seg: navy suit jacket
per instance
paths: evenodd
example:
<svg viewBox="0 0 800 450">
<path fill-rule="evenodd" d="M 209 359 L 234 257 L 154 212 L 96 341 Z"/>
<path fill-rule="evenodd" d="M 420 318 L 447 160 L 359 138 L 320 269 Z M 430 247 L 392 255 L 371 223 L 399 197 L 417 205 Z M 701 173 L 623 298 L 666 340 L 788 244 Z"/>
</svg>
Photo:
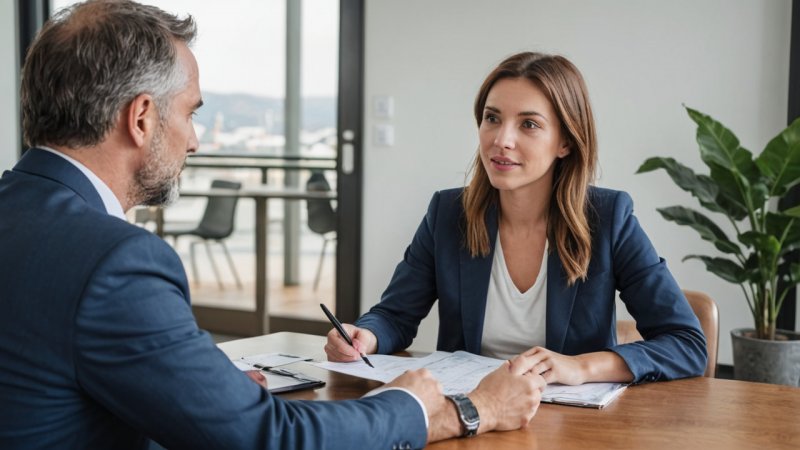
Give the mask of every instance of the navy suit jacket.
<svg viewBox="0 0 800 450">
<path fill-rule="evenodd" d="M 557 250 L 553 244 L 547 258 L 546 347 L 558 353 L 573 355 L 602 350 L 614 351 L 623 358 L 634 375 L 634 382 L 662 380 L 701 375 L 705 370 L 707 355 L 705 339 L 697 319 L 682 292 L 635 218 L 631 197 L 623 192 L 590 186 L 588 196 L 592 237 L 592 255 L 586 279 L 569 286 Z M 408 347 L 416 335 L 418 326 L 438 298 L 439 327 L 437 349 L 447 351 L 464 350 L 480 354 L 487 294 L 498 227 L 498 216 L 496 207 L 488 209 L 486 219 L 491 249 L 489 256 L 473 258 L 463 244 L 463 209 L 461 203 L 462 188 L 435 192 L 427 212 L 380 302 L 356 321 L 357 325 L 371 330 L 378 338 L 378 353 L 392 353 Z M 645 341 L 616 346 L 615 291 L 620 291 L 620 297 L 637 323 L 637 327 Z"/>
<path fill-rule="evenodd" d="M 0 253 L 4 262 L 0 282 L 0 448 L 86 448 L 123 449 L 146 448 L 151 438 L 168 448 L 251 449 L 317 449 L 390 448 L 394 445 L 423 447 L 427 437 L 423 415 L 415 399 L 402 391 L 388 391 L 369 398 L 338 402 L 285 401 L 268 393 L 235 368 L 204 331 L 199 330 L 192 314 L 184 269 L 176 253 L 159 237 L 107 214 L 92 183 L 66 159 L 34 148 L 0 179 Z"/>
</svg>

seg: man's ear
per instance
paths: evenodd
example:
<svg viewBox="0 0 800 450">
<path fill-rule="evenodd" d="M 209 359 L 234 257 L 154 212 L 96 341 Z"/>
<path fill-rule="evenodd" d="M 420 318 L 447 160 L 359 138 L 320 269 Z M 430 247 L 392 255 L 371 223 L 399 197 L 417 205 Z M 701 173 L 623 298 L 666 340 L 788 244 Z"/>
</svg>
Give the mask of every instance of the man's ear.
<svg viewBox="0 0 800 450">
<path fill-rule="evenodd" d="M 149 142 L 157 124 L 158 114 L 154 100 L 150 94 L 140 94 L 134 98 L 127 110 L 126 125 L 132 140 L 137 147 L 143 147 Z"/>
</svg>

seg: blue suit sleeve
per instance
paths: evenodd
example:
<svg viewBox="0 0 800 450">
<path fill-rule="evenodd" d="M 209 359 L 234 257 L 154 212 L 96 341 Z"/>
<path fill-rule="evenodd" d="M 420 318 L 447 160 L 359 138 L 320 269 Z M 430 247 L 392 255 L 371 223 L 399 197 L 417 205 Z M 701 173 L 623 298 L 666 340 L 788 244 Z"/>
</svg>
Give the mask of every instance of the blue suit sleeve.
<svg viewBox="0 0 800 450">
<path fill-rule="evenodd" d="M 406 349 L 412 342 L 417 333 L 420 322 L 426 317 L 437 298 L 436 269 L 434 250 L 434 231 L 437 221 L 437 215 L 440 195 L 437 191 L 433 196 L 425 216 L 419 226 L 410 245 L 406 249 L 403 259 L 397 266 L 390 282 L 378 304 L 356 321 L 356 325 L 370 330 L 376 335 L 378 343 L 378 353 L 389 354 Z"/>
<path fill-rule="evenodd" d="M 633 203 L 628 194 L 621 192 L 615 197 L 610 239 L 613 258 L 615 283 L 621 299 L 636 321 L 638 330 L 645 340 L 609 348 L 623 358 L 634 375 L 634 382 L 664 380 L 703 375 L 707 359 L 706 340 L 698 321 L 676 281 L 668 270 L 665 260 L 658 256 L 655 249 L 633 214 Z"/>
<path fill-rule="evenodd" d="M 271 395 L 239 371 L 213 343 L 208 334 L 198 329 L 190 308 L 184 270 L 177 255 L 158 237 L 140 234 L 124 241 L 113 249 L 98 266 L 86 289 L 76 317 L 75 358 L 76 375 L 83 390 L 98 404 L 98 415 L 110 413 L 168 448 L 313 449 L 386 448 L 393 445 L 423 447 L 427 438 L 424 417 L 416 401 L 402 391 L 390 391 L 364 399 L 332 402 L 288 401 Z"/>
</svg>

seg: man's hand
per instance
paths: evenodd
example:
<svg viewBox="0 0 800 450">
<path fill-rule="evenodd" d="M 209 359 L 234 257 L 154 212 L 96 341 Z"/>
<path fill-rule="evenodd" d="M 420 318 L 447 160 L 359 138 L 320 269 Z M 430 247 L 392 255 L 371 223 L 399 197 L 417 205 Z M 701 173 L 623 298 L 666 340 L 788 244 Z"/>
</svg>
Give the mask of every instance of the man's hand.
<svg viewBox="0 0 800 450">
<path fill-rule="evenodd" d="M 534 416 L 540 403 L 542 391 L 546 384 L 545 379 L 540 375 L 531 371 L 536 362 L 533 358 L 520 355 L 506 362 L 483 379 L 475 390 L 468 395 L 478 410 L 480 418 L 480 425 L 478 433 L 494 430 L 514 430 L 527 426 Z"/>
<path fill-rule="evenodd" d="M 428 407 L 428 405 L 435 405 L 442 401 L 446 400 L 443 395 L 443 390 L 440 382 L 433 377 L 429 370 L 425 369 L 420 369 L 416 370 L 409 370 L 385 385 L 385 387 L 398 387 L 406 389 L 412 392 Z"/>
<path fill-rule="evenodd" d="M 341 324 L 353 341 L 355 348 L 352 347 L 341 337 L 336 329 L 330 330 L 327 335 L 327 342 L 324 348 L 329 361 L 342 362 L 347 362 L 360 360 L 360 353 L 367 354 L 375 353 L 377 350 L 377 339 L 371 331 L 348 324 Z"/>
<path fill-rule="evenodd" d="M 267 380 L 265 376 L 261 372 L 257 370 L 249 370 L 244 372 L 248 377 L 261 386 L 266 389 L 267 387 Z"/>
<path fill-rule="evenodd" d="M 432 442 L 461 435 L 461 424 L 454 406 L 443 394 L 442 386 L 427 369 L 420 369 L 406 372 L 385 386 L 390 387 L 401 387 L 414 393 L 424 404 L 429 417 L 428 441 Z"/>
<path fill-rule="evenodd" d="M 526 426 L 536 413 L 541 397 L 541 391 L 546 384 L 542 376 L 531 372 L 535 363 L 531 358 L 521 355 L 506 363 L 482 379 L 477 388 L 468 395 L 477 409 L 480 417 L 479 433 L 495 430 L 514 430 Z M 443 396 L 440 383 L 434 379 L 426 368 L 414 371 L 409 371 L 391 382 L 387 386 L 402 387 L 416 394 L 424 404 L 428 413 L 429 420 L 428 441 L 432 442 L 462 435 L 462 426 L 454 404 Z"/>
</svg>

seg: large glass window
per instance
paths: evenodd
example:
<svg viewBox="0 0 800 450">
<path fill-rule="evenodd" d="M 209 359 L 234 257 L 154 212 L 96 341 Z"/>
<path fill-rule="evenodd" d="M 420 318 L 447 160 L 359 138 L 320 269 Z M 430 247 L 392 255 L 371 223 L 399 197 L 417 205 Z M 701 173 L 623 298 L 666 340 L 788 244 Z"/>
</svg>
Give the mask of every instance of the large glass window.
<svg viewBox="0 0 800 450">
<path fill-rule="evenodd" d="M 339 2 L 335 0 L 229 0 L 222 3 L 188 0 L 139 0 L 180 15 L 192 14 L 198 25 L 199 34 L 192 48 L 200 68 L 200 83 L 204 104 L 195 118 L 195 126 L 200 142 L 198 154 L 191 157 L 181 180 L 182 190 L 207 190 L 215 178 L 241 182 L 244 188 L 304 189 L 312 175 L 323 176 L 333 192 L 337 189 L 336 159 L 339 11 Z M 307 202 L 270 199 L 267 203 L 267 293 L 269 314 L 308 319 L 321 319 L 318 304 L 321 300 L 334 309 L 335 295 L 336 231 L 319 232 L 308 212 Z M 252 198 L 241 197 L 237 206 L 234 232 L 225 242 L 242 286 L 238 287 L 224 253 L 212 243 L 208 252 L 199 245 L 192 256 L 190 238 L 179 238 L 175 246 L 187 269 L 194 305 L 218 306 L 246 311 L 254 310 L 258 279 L 254 233 L 256 229 L 256 208 Z M 166 225 L 184 222 L 188 226 L 201 220 L 208 201 L 202 197 L 186 197 L 163 212 Z M 52 0 L 53 12 L 76 2 L 71 0 Z M 292 95 L 299 98 L 299 110 L 293 123 L 291 108 Z M 299 77 L 292 78 L 293 69 L 299 69 Z M 208 253 L 216 261 L 216 273 Z M 335 211 L 336 203 L 333 199 L 330 210 Z"/>
</svg>

